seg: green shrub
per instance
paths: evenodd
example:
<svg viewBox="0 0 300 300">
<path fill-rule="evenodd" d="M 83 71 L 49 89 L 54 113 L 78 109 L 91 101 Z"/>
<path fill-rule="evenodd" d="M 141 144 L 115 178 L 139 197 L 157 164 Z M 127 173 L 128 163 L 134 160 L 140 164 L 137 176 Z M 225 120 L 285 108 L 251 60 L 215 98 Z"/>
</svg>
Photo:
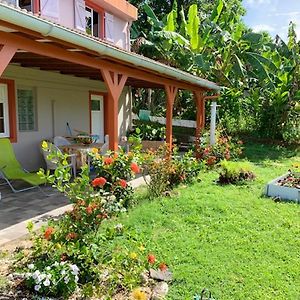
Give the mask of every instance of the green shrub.
<svg viewBox="0 0 300 300">
<path fill-rule="evenodd" d="M 129 133 L 129 137 L 133 136 L 138 138 L 142 140 L 156 141 L 160 141 L 165 139 L 165 130 L 166 132 L 165 126 L 158 123 L 144 122 L 139 122 L 136 126 L 135 130 Z"/>
<path fill-rule="evenodd" d="M 254 180 L 255 176 L 253 172 L 251 164 L 248 162 L 233 162 L 224 160 L 220 162 L 221 169 L 218 182 L 221 184 L 234 184 L 249 180 Z"/>
</svg>

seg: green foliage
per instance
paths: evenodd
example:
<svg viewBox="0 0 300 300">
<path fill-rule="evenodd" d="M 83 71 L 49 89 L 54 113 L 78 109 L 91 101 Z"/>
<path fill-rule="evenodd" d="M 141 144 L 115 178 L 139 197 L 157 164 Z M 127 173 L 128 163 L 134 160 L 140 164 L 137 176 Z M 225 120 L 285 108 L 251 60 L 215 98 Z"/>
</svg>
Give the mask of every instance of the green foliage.
<svg viewBox="0 0 300 300">
<path fill-rule="evenodd" d="M 188 152 L 183 155 L 179 155 L 176 148 L 171 152 L 165 145 L 156 151 L 148 151 L 144 157 L 144 174 L 149 176 L 149 180 L 145 179 L 148 189 L 148 194 L 150 198 L 160 197 L 164 192 L 171 191 L 175 187 L 181 183 L 190 183 L 194 181 L 203 167 L 204 166 L 194 158 L 192 151 Z"/>
<path fill-rule="evenodd" d="M 234 184 L 243 182 L 248 180 L 252 180 L 256 177 L 255 176 L 253 172 L 253 169 L 250 163 L 245 161 L 243 162 L 235 162 L 224 160 L 219 163 L 221 164 L 220 165 L 221 169 L 218 182 L 222 184 Z"/>
<path fill-rule="evenodd" d="M 161 9 L 155 6 L 152 0 L 147 4 L 153 3 L 154 11 L 150 14 L 148 10 L 144 10 L 149 22 L 138 23 L 136 30 L 138 44 L 134 43 L 133 49 L 137 52 L 194 74 L 216 82 L 223 87 L 220 100 L 221 105 L 219 113 L 221 123 L 231 132 L 253 132 L 261 136 L 279 139 L 283 139 L 288 142 L 299 142 L 300 126 L 300 118 L 298 109 L 299 101 L 299 71 L 300 65 L 299 44 L 296 37 L 295 25 L 291 23 L 289 29 L 289 39 L 287 45 L 278 35 L 274 42 L 266 32 L 254 33 L 243 24 L 241 17 L 244 12 L 241 5 L 241 1 L 219 1 L 196 1 L 184 3 L 184 7 L 178 1 L 178 7 L 172 8 L 169 2 L 164 5 L 158 5 Z M 193 116 L 194 106 L 191 100 L 192 95 L 180 94 L 175 104 L 175 111 L 180 116 Z M 159 92 L 153 92 L 151 99 L 156 103 L 155 108 L 164 106 L 156 104 L 161 103 L 163 98 Z M 162 17 L 169 6 L 167 17 Z"/>
<path fill-rule="evenodd" d="M 138 121 L 140 122 L 136 122 L 136 126 L 134 130 L 134 131 L 129 133 L 129 137 L 133 136 L 141 140 L 156 141 L 161 141 L 165 139 L 165 133 L 166 129 L 165 126 L 158 123 L 154 123 L 148 122 L 142 121 L 144 122 Z"/>
</svg>

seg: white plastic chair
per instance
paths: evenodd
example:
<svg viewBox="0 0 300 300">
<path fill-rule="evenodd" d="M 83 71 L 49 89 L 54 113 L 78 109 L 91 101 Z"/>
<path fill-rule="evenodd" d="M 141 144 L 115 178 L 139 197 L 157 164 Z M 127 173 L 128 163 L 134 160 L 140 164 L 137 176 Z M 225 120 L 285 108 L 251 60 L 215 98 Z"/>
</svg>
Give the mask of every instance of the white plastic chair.
<svg viewBox="0 0 300 300">
<path fill-rule="evenodd" d="M 54 136 L 54 145 L 57 147 L 69 145 L 72 143 L 64 137 L 60 136 L 56 136 L 55 138 Z"/>
<path fill-rule="evenodd" d="M 105 142 L 101 148 L 100 153 L 101 151 L 101 155 L 105 155 L 109 149 L 109 135 L 105 135 L 104 139 L 104 143 Z"/>
<path fill-rule="evenodd" d="M 47 170 L 55 170 L 57 167 L 58 160 L 54 158 L 50 159 L 48 157 L 51 153 L 56 151 L 57 152 L 62 153 L 62 151 L 55 145 L 51 143 L 48 143 L 49 147 L 49 149 L 47 150 L 43 149 L 43 147 L 41 147 L 41 151 L 43 155 L 43 157 L 45 161 L 47 166 Z M 71 171 L 74 177 L 76 177 L 76 155 L 74 154 L 69 154 L 68 157 L 70 158 L 70 162 L 69 164 L 65 166 L 65 168 L 70 167 L 71 167 Z"/>
</svg>

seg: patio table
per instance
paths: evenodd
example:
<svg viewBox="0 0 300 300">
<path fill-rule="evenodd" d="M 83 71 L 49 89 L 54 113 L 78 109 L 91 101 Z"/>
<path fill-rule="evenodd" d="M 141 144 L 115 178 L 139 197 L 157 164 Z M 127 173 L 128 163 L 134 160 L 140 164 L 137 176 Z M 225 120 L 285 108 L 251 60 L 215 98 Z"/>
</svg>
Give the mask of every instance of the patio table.
<svg viewBox="0 0 300 300">
<path fill-rule="evenodd" d="M 88 152 L 95 148 L 99 149 L 100 152 L 101 148 L 104 144 L 102 143 L 93 143 L 91 144 L 73 144 L 62 146 L 59 148 L 64 152 L 70 154 L 76 154 L 76 166 L 78 170 L 81 166 L 83 166 L 87 164 L 89 165 L 90 163 L 88 155 Z"/>
</svg>

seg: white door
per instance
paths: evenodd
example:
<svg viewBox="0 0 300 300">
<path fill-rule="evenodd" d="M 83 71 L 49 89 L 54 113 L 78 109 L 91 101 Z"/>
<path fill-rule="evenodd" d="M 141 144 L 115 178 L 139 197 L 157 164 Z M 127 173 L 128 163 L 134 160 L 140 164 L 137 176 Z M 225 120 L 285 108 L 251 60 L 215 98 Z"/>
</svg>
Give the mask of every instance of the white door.
<svg viewBox="0 0 300 300">
<path fill-rule="evenodd" d="M 104 143 L 104 97 L 100 95 L 96 95 L 95 94 L 91 95 L 91 134 L 99 137 L 97 142 Z"/>
<path fill-rule="evenodd" d="M 8 101 L 8 88 L 6 84 L 0 84 L 0 138 L 3 137 L 9 137 L 9 128 Z"/>
</svg>

